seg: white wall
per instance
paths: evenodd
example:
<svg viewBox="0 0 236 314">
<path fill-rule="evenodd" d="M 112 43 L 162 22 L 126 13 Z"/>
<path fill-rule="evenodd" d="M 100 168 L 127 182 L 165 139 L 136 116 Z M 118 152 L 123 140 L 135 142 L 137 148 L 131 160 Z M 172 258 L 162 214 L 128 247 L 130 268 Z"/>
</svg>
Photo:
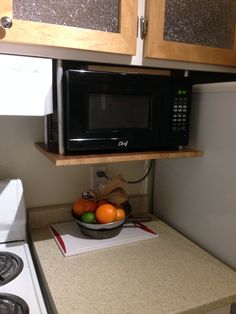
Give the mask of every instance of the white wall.
<svg viewBox="0 0 236 314">
<path fill-rule="evenodd" d="M 198 92 L 193 95 L 192 127 L 190 139 L 190 146 L 204 151 L 204 156 L 200 158 L 168 160 L 158 161 L 156 167 L 156 174 L 154 200 L 154 210 L 156 214 L 223 261 L 232 267 L 236 269 L 236 248 L 235 244 L 236 238 L 236 119 L 236 84 L 226 83 L 224 92 L 215 92 L 214 85 L 210 85 L 210 92 Z"/>
<path fill-rule="evenodd" d="M 90 166 L 86 165 L 79 166 L 57 167 L 42 155 L 34 146 L 34 142 L 43 142 L 43 137 L 44 123 L 42 117 L 14 117 L 0 116 L 0 179 L 7 178 L 20 178 L 23 182 L 25 198 L 27 207 L 33 207 L 69 203 L 80 197 L 82 192 L 90 188 Z M 115 163 L 107 164 L 108 176 L 114 176 L 121 173 L 127 180 L 136 180 L 143 176 L 146 165 L 142 160 L 137 162 Z M 145 181 L 141 184 L 126 185 L 125 189 L 129 195 L 139 194 L 143 194 L 146 188 Z"/>
</svg>

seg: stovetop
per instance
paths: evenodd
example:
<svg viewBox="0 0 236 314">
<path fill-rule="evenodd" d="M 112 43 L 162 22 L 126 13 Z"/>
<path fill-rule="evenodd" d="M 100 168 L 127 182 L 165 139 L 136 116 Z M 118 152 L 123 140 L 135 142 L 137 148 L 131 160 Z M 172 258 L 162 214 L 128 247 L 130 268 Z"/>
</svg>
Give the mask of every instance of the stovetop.
<svg viewBox="0 0 236 314">
<path fill-rule="evenodd" d="M 22 183 L 20 179 L 7 179 L 3 180 L 0 180 L 0 314 L 45 314 L 47 313 L 33 262 L 27 241 L 26 232 L 26 209 L 24 199 Z M 22 304 L 18 305 L 20 301 Z"/>
<path fill-rule="evenodd" d="M 23 262 L 23 267 L 19 274 L 14 278 L 10 281 L 0 286 L 0 297 L 4 294 L 9 294 L 14 295 L 24 300 L 30 309 L 30 313 L 35 314 L 40 314 L 47 313 L 44 303 L 39 285 L 31 256 L 27 242 L 23 241 L 21 242 L 16 242 L 0 244 L 0 252 L 7 252 L 12 253 L 20 258 Z"/>
</svg>

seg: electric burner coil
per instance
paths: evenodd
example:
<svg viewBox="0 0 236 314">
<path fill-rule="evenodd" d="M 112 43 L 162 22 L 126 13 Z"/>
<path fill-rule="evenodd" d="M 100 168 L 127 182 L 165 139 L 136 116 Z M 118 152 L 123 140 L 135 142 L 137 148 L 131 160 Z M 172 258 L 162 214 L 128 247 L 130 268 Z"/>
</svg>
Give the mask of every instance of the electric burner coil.
<svg viewBox="0 0 236 314">
<path fill-rule="evenodd" d="M 23 268 L 23 262 L 21 258 L 15 254 L 8 252 L 0 252 L 0 286 L 2 286 L 16 278 L 21 272 Z"/>
<path fill-rule="evenodd" d="M 0 313 L 3 314 L 30 314 L 28 304 L 21 298 L 15 295 L 11 294 L 4 293 L 0 293 Z"/>
</svg>

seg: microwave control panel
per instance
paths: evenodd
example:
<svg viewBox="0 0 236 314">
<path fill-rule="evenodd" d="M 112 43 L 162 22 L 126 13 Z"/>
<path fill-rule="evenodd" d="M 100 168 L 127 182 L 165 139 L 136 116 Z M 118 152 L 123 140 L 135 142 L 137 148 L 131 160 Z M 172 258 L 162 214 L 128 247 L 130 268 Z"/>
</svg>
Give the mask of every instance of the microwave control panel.
<svg viewBox="0 0 236 314">
<path fill-rule="evenodd" d="M 171 124 L 171 130 L 175 132 L 186 132 L 188 129 L 189 109 L 189 99 L 188 90 L 183 89 L 179 89 L 174 96 L 173 101 L 172 107 Z"/>
</svg>

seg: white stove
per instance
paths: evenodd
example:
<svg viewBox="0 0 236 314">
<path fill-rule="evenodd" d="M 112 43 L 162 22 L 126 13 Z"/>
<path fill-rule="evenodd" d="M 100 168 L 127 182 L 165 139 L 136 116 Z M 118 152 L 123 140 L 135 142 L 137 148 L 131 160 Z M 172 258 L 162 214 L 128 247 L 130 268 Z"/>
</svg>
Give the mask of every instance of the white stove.
<svg viewBox="0 0 236 314">
<path fill-rule="evenodd" d="M 22 182 L 18 179 L 12 180 L 4 180 L 0 181 L 0 314 L 9 314 L 13 313 L 18 314 L 46 314 L 47 312 L 35 270 L 26 236 L 26 211 L 24 202 Z"/>
</svg>

